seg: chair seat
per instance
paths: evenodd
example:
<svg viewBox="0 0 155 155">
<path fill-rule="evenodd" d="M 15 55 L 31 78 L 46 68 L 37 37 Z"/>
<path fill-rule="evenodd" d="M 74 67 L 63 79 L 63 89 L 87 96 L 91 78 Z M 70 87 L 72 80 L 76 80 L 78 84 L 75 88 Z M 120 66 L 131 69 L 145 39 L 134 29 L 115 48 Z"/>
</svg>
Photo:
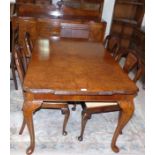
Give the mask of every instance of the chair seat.
<svg viewBox="0 0 155 155">
<path fill-rule="evenodd" d="M 85 102 L 86 107 L 88 108 L 101 107 L 111 106 L 118 105 L 118 103 L 116 102 Z"/>
</svg>

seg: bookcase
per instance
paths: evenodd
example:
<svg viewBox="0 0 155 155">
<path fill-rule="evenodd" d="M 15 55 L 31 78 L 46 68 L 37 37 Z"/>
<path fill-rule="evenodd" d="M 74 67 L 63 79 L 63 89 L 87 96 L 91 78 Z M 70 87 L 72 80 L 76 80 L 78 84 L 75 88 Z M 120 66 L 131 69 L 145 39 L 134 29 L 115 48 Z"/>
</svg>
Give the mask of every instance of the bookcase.
<svg viewBox="0 0 155 155">
<path fill-rule="evenodd" d="M 134 29 L 140 27 L 142 22 L 145 10 L 145 0 L 116 0 L 115 3 L 114 9 L 113 16 L 112 24 L 110 33 L 119 36 L 121 39 L 121 47 L 129 48 L 127 47 L 129 47 L 132 35 L 133 35 Z"/>
</svg>

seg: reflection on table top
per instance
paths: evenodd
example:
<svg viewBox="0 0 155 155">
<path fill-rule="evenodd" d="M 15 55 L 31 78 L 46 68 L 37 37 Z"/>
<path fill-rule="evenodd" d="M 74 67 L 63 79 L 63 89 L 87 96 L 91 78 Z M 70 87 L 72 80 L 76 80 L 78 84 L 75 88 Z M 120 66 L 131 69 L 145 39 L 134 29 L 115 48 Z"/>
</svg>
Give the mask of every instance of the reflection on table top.
<svg viewBox="0 0 155 155">
<path fill-rule="evenodd" d="M 58 94 L 76 94 L 99 95 L 124 94 L 135 94 L 138 90 L 134 82 L 129 79 L 128 75 L 124 73 L 120 67 L 106 50 L 101 43 L 90 42 L 86 41 L 72 40 L 57 40 L 39 39 L 36 43 L 33 51 L 32 58 L 29 64 L 27 73 L 24 82 L 24 89 L 25 91 L 49 93 Z"/>
</svg>

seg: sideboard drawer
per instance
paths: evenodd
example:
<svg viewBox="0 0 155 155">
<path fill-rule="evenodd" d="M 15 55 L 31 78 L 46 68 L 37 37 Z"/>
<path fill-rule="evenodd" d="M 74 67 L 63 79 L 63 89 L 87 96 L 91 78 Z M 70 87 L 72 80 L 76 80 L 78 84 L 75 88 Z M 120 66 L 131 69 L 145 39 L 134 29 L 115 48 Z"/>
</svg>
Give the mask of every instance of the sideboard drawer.
<svg viewBox="0 0 155 155">
<path fill-rule="evenodd" d="M 38 34 L 39 37 L 46 37 L 55 36 L 59 36 L 60 34 L 60 25 L 58 24 L 54 25 L 56 24 L 48 23 L 43 22 L 45 23 L 43 23 L 39 22 L 37 26 Z"/>
</svg>

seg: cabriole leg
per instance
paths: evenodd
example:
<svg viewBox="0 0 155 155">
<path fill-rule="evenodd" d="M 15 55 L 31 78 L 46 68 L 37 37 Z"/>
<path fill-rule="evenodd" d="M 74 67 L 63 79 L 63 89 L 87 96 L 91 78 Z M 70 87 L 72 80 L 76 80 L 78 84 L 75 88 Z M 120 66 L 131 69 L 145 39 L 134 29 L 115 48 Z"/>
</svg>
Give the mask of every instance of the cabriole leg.
<svg viewBox="0 0 155 155">
<path fill-rule="evenodd" d="M 63 126 L 63 134 L 64 136 L 68 134 L 67 133 L 66 128 L 69 117 L 70 116 L 70 112 L 69 108 L 63 108 L 62 110 L 62 114 L 66 115 L 65 116 Z"/>
<path fill-rule="evenodd" d="M 28 129 L 30 137 L 30 145 L 27 149 L 26 151 L 27 155 L 29 155 L 33 153 L 35 146 L 35 136 L 34 132 L 33 117 L 33 112 L 37 110 L 37 109 L 41 107 L 41 103 L 40 102 L 26 101 L 25 100 L 23 108 L 24 120 L 26 122 Z"/>
<path fill-rule="evenodd" d="M 91 118 L 91 114 L 90 114 L 86 112 L 82 112 L 82 116 L 81 127 L 81 132 L 79 137 L 78 138 L 79 141 L 82 141 L 83 140 L 83 136 L 86 124 L 89 118 L 90 119 Z"/>
<path fill-rule="evenodd" d="M 119 135 L 122 130 L 131 118 L 133 114 L 134 110 L 134 106 L 133 101 L 129 100 L 131 101 L 121 101 L 120 100 L 119 105 L 122 111 L 120 117 L 119 121 L 118 119 L 118 124 L 114 133 L 111 145 L 113 151 L 117 153 L 118 151 L 119 153 L 119 148 L 116 146 L 116 142 Z"/>
</svg>

